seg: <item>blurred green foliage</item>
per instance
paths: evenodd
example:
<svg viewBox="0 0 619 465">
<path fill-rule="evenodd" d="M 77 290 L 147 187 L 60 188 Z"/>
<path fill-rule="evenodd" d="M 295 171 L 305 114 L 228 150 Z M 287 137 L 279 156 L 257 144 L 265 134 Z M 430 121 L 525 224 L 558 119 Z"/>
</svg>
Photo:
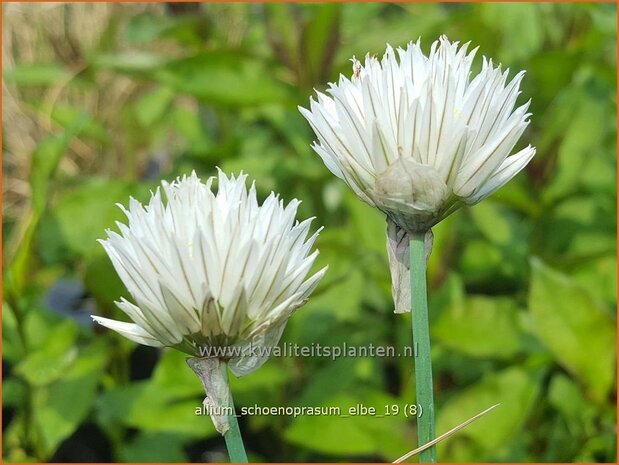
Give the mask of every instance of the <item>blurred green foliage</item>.
<svg viewBox="0 0 619 465">
<path fill-rule="evenodd" d="M 317 267 L 329 263 L 329 273 L 311 301 L 291 319 L 282 340 L 300 344 L 410 345 L 409 316 L 393 315 L 385 242 L 385 221 L 378 213 L 356 199 L 309 148 L 313 135 L 295 107 L 307 104 L 312 91 L 350 71 L 350 56 L 383 52 L 386 41 L 397 46 L 422 36 L 425 48 L 441 34 L 480 46 L 480 51 L 514 70 L 527 69 L 521 99 L 532 98 L 532 124 L 523 139 L 539 148 L 531 165 L 504 189 L 474 208 L 459 211 L 435 228 L 435 244 L 429 270 L 438 431 L 443 432 L 498 401 L 502 406 L 439 446 L 441 461 L 489 461 L 616 462 L 616 157 L 616 5 L 581 3 L 394 4 L 228 4 L 146 5 L 138 12 L 114 6 L 96 40 L 87 48 L 72 36 L 73 53 L 20 59 L 17 50 L 14 65 L 5 69 L 4 81 L 34 118 L 48 117 L 51 130 L 25 158 L 30 200 L 17 216 L 4 217 L 3 388 L 4 461 L 226 461 L 225 451 L 208 418 L 193 415 L 203 395 L 182 354 L 140 347 L 90 323 L 88 313 L 123 318 L 112 302 L 127 294 L 96 240 L 123 215 L 114 203 L 126 203 L 130 195 L 145 201 L 159 180 L 195 170 L 206 178 L 219 166 L 225 171 L 250 173 L 263 197 L 274 189 L 286 199 L 302 198 L 300 217 L 314 216 L 325 229 L 318 242 L 321 253 Z M 411 361 L 404 358 L 285 359 L 273 359 L 252 375 L 232 381 L 237 405 L 332 406 L 402 406 L 415 397 Z M 239 420 L 252 461 L 391 461 L 416 446 L 415 420 L 399 417 L 244 417 Z M 50 91 L 98 96 L 97 106 L 79 100 L 42 98 Z M 119 82 L 137 89 L 121 98 L 112 94 Z M 4 132 L 13 130 L 7 119 L 3 121 Z M 3 172 L 7 182 L 19 174 Z M 67 16 L 78 6 L 64 5 Z M 15 156 L 5 145 L 5 159 Z"/>
</svg>

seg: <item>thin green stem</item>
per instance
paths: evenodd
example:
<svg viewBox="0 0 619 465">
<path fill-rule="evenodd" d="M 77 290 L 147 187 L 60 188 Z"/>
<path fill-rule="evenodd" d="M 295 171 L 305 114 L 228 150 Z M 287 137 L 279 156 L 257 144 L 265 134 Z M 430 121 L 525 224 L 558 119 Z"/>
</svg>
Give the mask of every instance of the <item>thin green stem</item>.
<svg viewBox="0 0 619 465">
<path fill-rule="evenodd" d="M 230 460 L 233 463 L 247 463 L 248 461 L 238 423 L 231 390 L 228 386 L 229 392 L 229 407 L 231 407 L 231 412 L 228 416 L 229 425 L 229 429 L 224 436 Z M 228 371 L 227 363 L 223 362 L 220 365 L 222 375 L 229 387 L 227 369 Z"/>
<path fill-rule="evenodd" d="M 426 279 L 425 233 L 411 233 L 410 238 L 410 265 L 412 316 L 412 328 L 415 360 L 416 403 L 421 407 L 421 415 L 417 415 L 418 439 L 419 445 L 422 446 L 435 438 L 435 422 L 433 393 L 432 370 L 428 313 Z M 420 453 L 419 462 L 424 463 L 436 463 L 436 447 L 431 447 Z"/>
</svg>

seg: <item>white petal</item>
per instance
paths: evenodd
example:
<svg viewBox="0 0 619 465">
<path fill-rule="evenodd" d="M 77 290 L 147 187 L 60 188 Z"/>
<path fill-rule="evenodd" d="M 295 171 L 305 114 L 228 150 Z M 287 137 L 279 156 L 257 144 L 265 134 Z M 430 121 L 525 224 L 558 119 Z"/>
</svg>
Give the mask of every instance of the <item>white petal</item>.
<svg viewBox="0 0 619 465">
<path fill-rule="evenodd" d="M 136 324 L 124 322 L 97 316 L 92 316 L 93 320 L 102 325 L 117 332 L 123 336 L 137 343 L 154 347 L 161 347 L 164 345 L 154 337 L 152 335 Z"/>
<path fill-rule="evenodd" d="M 510 180 L 527 165 L 536 153 L 536 148 L 529 146 L 515 154 L 508 157 L 503 163 L 490 177 L 485 183 L 481 185 L 475 193 L 470 197 L 465 200 L 469 204 L 473 204 L 477 203 L 495 192 Z"/>
</svg>

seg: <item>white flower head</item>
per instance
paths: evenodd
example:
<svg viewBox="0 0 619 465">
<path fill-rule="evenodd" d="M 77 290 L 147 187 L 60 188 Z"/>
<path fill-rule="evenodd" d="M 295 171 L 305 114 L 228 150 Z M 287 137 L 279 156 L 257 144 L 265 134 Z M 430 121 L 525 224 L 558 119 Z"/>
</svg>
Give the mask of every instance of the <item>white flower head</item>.
<svg viewBox="0 0 619 465">
<path fill-rule="evenodd" d="M 286 205 L 273 193 L 260 205 L 257 200 L 255 186 L 246 187 L 246 174 L 228 177 L 219 170 L 217 193 L 212 192 L 213 176 L 204 183 L 193 173 L 171 183 L 161 182 L 167 201 L 162 200 L 159 188 L 152 196 L 148 205 L 143 205 L 132 198 L 127 209 L 121 206 L 128 219 L 128 224 L 117 223 L 120 233 L 107 231 L 108 238 L 100 241 L 135 303 L 123 299 L 116 304 L 133 322 L 127 323 L 93 315 L 95 321 L 138 343 L 153 346 L 173 346 L 193 356 L 205 356 L 199 348 L 253 345 L 263 346 L 276 344 L 291 313 L 304 304 L 325 272 L 326 267 L 307 279 L 308 273 L 318 253 L 311 250 L 319 231 L 308 237 L 312 218 L 298 223 L 295 218 L 299 201 L 295 199 Z M 253 356 L 230 360 L 230 366 L 236 374 L 245 374 L 260 366 L 266 358 Z"/>
<path fill-rule="evenodd" d="M 484 57 L 481 72 L 471 79 L 471 66 L 477 49 L 467 53 L 468 43 L 460 47 L 443 36 L 433 43 L 428 57 L 423 54 L 419 43 L 409 43 L 405 49 L 388 46 L 382 60 L 367 55 L 364 64 L 353 58 L 353 74 L 351 80 L 341 75 L 338 84 L 330 83 L 326 94 L 317 91 L 317 100 L 310 99 L 310 109 L 299 108 L 316 133 L 317 139 L 313 147 L 331 172 L 346 182 L 361 199 L 381 210 L 400 227 L 409 232 L 424 232 L 451 213 L 462 203 L 474 204 L 496 191 L 525 167 L 535 153 L 535 148 L 529 146 L 512 155 L 512 150 L 529 123 L 527 110 L 530 102 L 515 108 L 524 71 L 519 73 L 508 83 L 509 70 L 503 71 Z"/>
</svg>

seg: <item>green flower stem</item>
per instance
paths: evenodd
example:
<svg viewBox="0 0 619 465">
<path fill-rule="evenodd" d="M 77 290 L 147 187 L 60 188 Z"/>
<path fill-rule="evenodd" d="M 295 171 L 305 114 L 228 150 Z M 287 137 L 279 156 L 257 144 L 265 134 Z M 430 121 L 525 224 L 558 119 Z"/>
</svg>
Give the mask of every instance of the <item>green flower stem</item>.
<svg viewBox="0 0 619 465">
<path fill-rule="evenodd" d="M 416 388 L 416 403 L 421 406 L 421 415 L 417 415 L 418 441 L 421 447 L 435 438 L 435 423 L 431 356 L 426 283 L 426 266 L 425 233 L 410 233 L 410 271 L 411 283 L 412 327 L 414 349 L 413 353 L 415 354 L 414 365 Z M 418 462 L 425 463 L 436 463 L 436 450 L 434 446 L 421 452 Z"/>
<path fill-rule="evenodd" d="M 247 463 L 248 461 L 239 426 L 233 400 L 232 393 L 228 386 L 229 392 L 229 405 L 231 408 L 231 413 L 228 417 L 229 425 L 229 429 L 224 436 L 229 456 L 230 462 L 235 463 Z M 227 363 L 223 362 L 220 365 L 222 375 L 229 387 L 228 378 L 228 370 Z"/>
</svg>

